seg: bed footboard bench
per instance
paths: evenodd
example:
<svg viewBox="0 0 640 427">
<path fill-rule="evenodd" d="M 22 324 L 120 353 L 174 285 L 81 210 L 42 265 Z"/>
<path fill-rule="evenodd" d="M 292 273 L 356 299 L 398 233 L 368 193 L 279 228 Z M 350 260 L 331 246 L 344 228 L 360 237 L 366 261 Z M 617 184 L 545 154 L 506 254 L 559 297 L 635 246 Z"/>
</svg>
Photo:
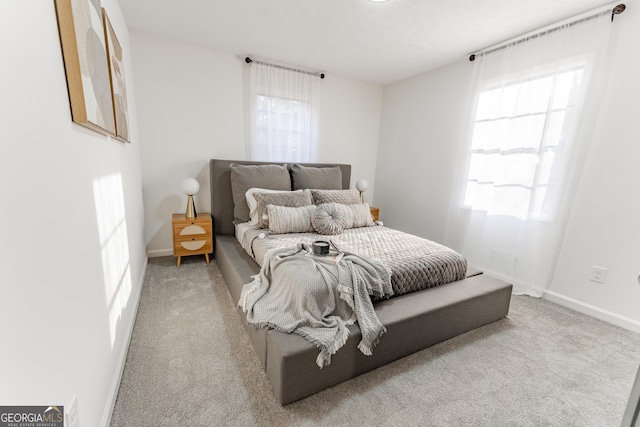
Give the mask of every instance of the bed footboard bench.
<svg viewBox="0 0 640 427">
<path fill-rule="evenodd" d="M 357 326 L 350 326 L 350 336 L 346 344 L 332 358 L 331 364 L 321 369 L 316 365 L 318 349 L 302 337 L 265 328 L 256 329 L 246 323 L 244 313 L 239 310 L 254 347 L 272 385 L 276 397 L 282 405 L 298 400 L 450 338 L 500 319 L 508 314 L 512 285 L 489 276 L 473 272 L 466 279 L 375 303 L 376 313 L 388 332 L 384 335 L 371 356 L 365 356 L 357 348 L 360 338 L 360 332 Z M 232 235 L 216 236 L 216 260 L 234 303 L 237 303 L 243 285 L 251 281 L 251 277 L 259 271 L 258 265 L 250 258 Z"/>
</svg>

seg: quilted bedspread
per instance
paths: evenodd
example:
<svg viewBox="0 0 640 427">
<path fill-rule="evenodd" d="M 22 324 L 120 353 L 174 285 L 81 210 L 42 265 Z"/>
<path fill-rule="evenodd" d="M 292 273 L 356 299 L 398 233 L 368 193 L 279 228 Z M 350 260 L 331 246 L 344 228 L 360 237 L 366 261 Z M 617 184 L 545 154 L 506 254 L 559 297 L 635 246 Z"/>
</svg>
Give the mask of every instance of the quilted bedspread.
<svg viewBox="0 0 640 427">
<path fill-rule="evenodd" d="M 392 288 L 395 296 L 425 289 L 465 278 L 468 263 L 462 255 L 447 247 L 426 239 L 383 226 L 348 229 L 339 235 L 327 236 L 311 233 L 271 234 L 262 229 L 252 229 L 245 232 L 242 243 L 247 253 L 262 267 L 267 252 L 272 249 L 292 247 L 302 242 L 309 244 L 316 240 L 332 241 L 341 250 L 379 261 L 390 269 Z"/>
</svg>

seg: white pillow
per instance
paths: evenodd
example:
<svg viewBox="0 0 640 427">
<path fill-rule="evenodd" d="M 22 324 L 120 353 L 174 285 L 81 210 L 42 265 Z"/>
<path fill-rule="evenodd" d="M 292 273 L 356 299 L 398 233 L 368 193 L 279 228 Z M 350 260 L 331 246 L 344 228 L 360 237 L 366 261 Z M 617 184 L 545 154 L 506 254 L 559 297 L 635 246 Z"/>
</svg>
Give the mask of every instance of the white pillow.
<svg viewBox="0 0 640 427">
<path fill-rule="evenodd" d="M 269 193 L 287 193 L 292 191 L 282 190 L 274 190 L 258 188 L 250 188 L 245 194 L 246 201 L 249 208 L 249 213 L 250 219 L 249 223 L 252 225 L 258 225 L 258 221 L 257 202 L 252 194 L 260 192 Z M 301 190 L 295 190 L 298 191 L 303 191 Z"/>
<path fill-rule="evenodd" d="M 311 205 L 299 207 L 289 207 L 272 205 L 268 205 L 267 208 L 269 220 L 269 231 L 274 234 L 293 233 L 300 233 L 313 232 L 312 217 L 316 207 L 315 205 Z"/>
<path fill-rule="evenodd" d="M 354 228 L 373 226 L 374 225 L 369 205 L 367 204 L 352 204 L 348 205 L 335 203 L 325 203 L 317 206 L 312 217 L 312 226 L 319 234 L 328 235 L 340 234 L 344 230 Z"/>
<path fill-rule="evenodd" d="M 358 204 L 342 205 L 344 209 L 348 212 L 347 217 L 347 222 L 346 229 L 352 228 L 369 227 L 374 225 L 373 218 L 368 204 L 364 203 L 362 204 Z"/>
</svg>

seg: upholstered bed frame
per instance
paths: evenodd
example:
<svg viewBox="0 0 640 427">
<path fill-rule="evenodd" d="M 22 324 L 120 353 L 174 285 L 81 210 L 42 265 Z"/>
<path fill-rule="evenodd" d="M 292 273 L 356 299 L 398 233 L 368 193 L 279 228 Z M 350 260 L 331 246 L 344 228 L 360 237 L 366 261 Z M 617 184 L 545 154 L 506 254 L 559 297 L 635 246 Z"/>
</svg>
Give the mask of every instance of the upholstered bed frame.
<svg viewBox="0 0 640 427">
<path fill-rule="evenodd" d="M 301 399 L 403 357 L 463 333 L 497 320 L 508 314 L 512 285 L 476 271 L 469 270 L 466 279 L 375 303 L 376 314 L 388 331 L 383 337 L 371 356 L 365 356 L 356 348 L 361 336 L 357 326 L 350 326 L 350 336 L 345 346 L 332 356 L 330 365 L 321 369 L 316 364 L 318 349 L 302 337 L 265 328 L 257 329 L 247 324 L 246 329 L 278 400 L 283 405 Z M 230 164 L 269 164 L 262 162 L 236 161 L 212 159 L 210 164 L 211 211 L 213 218 L 216 261 L 233 301 L 238 302 L 243 285 L 251 281 L 251 276 L 259 273 L 259 267 L 247 254 L 238 242 L 234 235 Z M 350 187 L 351 165 L 337 165 L 341 167 L 344 190 Z M 337 166 L 334 164 L 307 164 L 307 166 Z M 239 315 L 245 320 L 245 314 L 238 308 Z"/>
</svg>

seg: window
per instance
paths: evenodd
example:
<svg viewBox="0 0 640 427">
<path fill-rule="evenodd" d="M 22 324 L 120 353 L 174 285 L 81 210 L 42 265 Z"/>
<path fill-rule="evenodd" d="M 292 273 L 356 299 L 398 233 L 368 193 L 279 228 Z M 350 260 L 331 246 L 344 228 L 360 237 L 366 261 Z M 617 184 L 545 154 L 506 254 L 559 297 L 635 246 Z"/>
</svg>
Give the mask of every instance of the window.
<svg viewBox="0 0 640 427">
<path fill-rule="evenodd" d="M 472 107 L 467 138 L 467 169 L 462 173 L 460 186 L 456 189 L 448 229 L 447 242 L 466 257 L 469 263 L 513 284 L 513 293 L 540 296 L 550 285 L 572 208 L 573 196 L 580 184 L 581 166 L 588 154 L 606 75 L 603 67 L 611 24 L 611 10 L 607 9 L 591 17 L 555 27 L 476 55 L 473 67 L 469 103 Z"/>
<path fill-rule="evenodd" d="M 277 160 L 292 161 L 309 157 L 306 142 L 310 140 L 309 127 L 305 124 L 310 120 L 307 116 L 309 112 L 309 105 L 304 101 L 260 94 L 257 98 L 256 109 L 257 113 L 255 154 L 258 159 L 270 159 L 270 152 L 287 153 L 288 157 Z"/>
<path fill-rule="evenodd" d="M 320 77 L 306 72 L 260 62 L 253 60 L 251 67 L 249 99 L 250 101 L 249 110 L 250 127 L 249 156 L 251 160 L 287 162 L 311 162 L 316 161 L 317 118 Z"/>
<path fill-rule="evenodd" d="M 550 218 L 553 214 L 553 208 L 565 154 L 569 145 L 584 68 L 578 67 L 558 73 L 532 77 L 495 88 L 489 87 L 479 93 L 471 143 L 470 160 L 465 199 L 465 204 L 475 210 L 481 210 L 494 215 L 507 215 L 523 219 L 529 217 L 541 219 Z"/>
</svg>

